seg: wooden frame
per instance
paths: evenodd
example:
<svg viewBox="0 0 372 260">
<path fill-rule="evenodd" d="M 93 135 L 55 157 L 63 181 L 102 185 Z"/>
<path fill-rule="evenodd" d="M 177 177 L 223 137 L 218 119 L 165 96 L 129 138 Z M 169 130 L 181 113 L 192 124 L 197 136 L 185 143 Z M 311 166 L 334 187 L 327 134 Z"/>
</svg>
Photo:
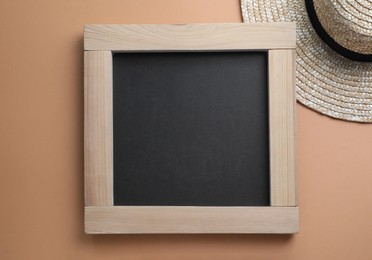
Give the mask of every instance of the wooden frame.
<svg viewBox="0 0 372 260">
<path fill-rule="evenodd" d="M 177 25 L 86 25 L 84 32 L 84 55 L 85 59 L 84 72 L 85 107 L 84 130 L 85 167 L 85 232 L 90 233 L 298 233 L 298 210 L 296 197 L 295 146 L 295 23 L 265 23 L 263 24 L 199 24 Z M 112 87 L 113 83 L 112 52 L 142 51 L 233 51 L 266 50 L 268 54 L 269 90 L 270 160 L 271 204 L 266 207 L 224 207 L 162 206 L 113 206 L 113 154 Z"/>
</svg>

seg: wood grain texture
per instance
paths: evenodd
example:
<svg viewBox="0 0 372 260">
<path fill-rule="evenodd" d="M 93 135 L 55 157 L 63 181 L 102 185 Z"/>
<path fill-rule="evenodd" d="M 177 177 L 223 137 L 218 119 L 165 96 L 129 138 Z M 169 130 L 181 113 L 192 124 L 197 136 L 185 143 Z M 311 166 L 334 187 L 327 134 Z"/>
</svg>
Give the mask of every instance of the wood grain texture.
<svg viewBox="0 0 372 260">
<path fill-rule="evenodd" d="M 85 168 L 85 205 L 113 205 L 113 154 L 112 150 L 113 144 L 112 100 L 112 56 L 111 52 L 105 51 L 86 51 L 84 54 L 85 58 L 84 71 L 84 134 Z"/>
<path fill-rule="evenodd" d="M 123 51 L 146 50 L 160 50 L 169 51 L 186 50 L 242 50 L 253 49 L 257 50 L 272 49 L 295 48 L 296 41 L 295 28 L 295 23 L 259 23 L 251 24 L 239 23 L 221 24 L 192 24 L 168 25 L 86 25 L 84 29 L 84 50 L 102 50 Z"/>
<path fill-rule="evenodd" d="M 297 206 L 295 163 L 295 63 L 295 50 L 269 50 L 269 97 L 270 151 L 271 181 L 271 206 Z"/>
<path fill-rule="evenodd" d="M 151 207 L 137 206 L 133 207 L 123 206 L 108 207 L 102 206 L 89 206 L 85 208 L 85 229 L 86 233 L 98 234 L 101 233 L 205 233 L 271 233 L 286 234 L 298 232 L 298 207 Z"/>
</svg>

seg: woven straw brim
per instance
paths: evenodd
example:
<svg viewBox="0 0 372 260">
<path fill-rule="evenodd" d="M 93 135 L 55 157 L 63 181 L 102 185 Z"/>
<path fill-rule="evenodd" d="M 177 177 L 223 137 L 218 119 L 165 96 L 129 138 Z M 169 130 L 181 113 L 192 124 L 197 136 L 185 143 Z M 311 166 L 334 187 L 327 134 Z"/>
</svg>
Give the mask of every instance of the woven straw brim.
<svg viewBox="0 0 372 260">
<path fill-rule="evenodd" d="M 372 63 L 351 61 L 334 52 L 324 43 L 320 39 L 312 27 L 306 12 L 304 0 L 241 0 L 242 13 L 244 22 L 267 22 L 292 21 L 296 22 L 297 30 L 297 79 L 296 83 L 297 87 L 297 100 L 308 107 L 323 114 L 336 118 L 351 121 L 372 123 Z"/>
</svg>

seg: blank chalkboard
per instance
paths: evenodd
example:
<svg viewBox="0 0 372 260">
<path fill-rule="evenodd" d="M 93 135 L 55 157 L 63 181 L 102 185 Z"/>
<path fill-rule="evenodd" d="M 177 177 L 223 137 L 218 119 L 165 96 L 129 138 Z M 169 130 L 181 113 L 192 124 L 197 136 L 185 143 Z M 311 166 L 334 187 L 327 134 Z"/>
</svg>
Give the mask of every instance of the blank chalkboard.
<svg viewBox="0 0 372 260">
<path fill-rule="evenodd" d="M 113 53 L 113 129 L 114 205 L 203 206 L 270 206 L 270 177 L 268 107 L 268 77 L 267 52 L 182 52 L 160 53 Z"/>
<path fill-rule="evenodd" d="M 85 199 L 84 218 L 85 232 L 92 234 L 171 234 L 186 233 L 201 234 L 224 233 L 230 234 L 245 233 L 260 233 L 291 234 L 299 231 L 296 189 L 295 152 L 295 84 L 296 32 L 294 23 L 226 23 L 212 24 L 143 24 L 85 25 L 84 30 L 84 173 Z"/>
</svg>

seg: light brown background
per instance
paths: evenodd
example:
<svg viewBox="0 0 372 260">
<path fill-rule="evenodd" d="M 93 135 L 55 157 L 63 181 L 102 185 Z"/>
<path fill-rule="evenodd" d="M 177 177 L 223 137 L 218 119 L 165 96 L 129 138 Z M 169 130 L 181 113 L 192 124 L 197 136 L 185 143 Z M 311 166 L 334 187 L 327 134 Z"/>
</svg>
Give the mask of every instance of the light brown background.
<svg viewBox="0 0 372 260">
<path fill-rule="evenodd" d="M 0 0 L 0 240 L 0 259 L 271 259 L 339 259 L 372 259 L 372 125 L 352 123 L 331 119 L 298 105 L 298 163 L 300 218 L 300 234 L 292 236 L 274 235 L 111 235 L 93 236 L 83 234 L 83 58 L 82 33 L 83 25 L 89 23 L 181 23 L 204 22 L 241 22 L 239 0 L 104 0 L 66 0 L 62 1 L 40 0 Z"/>
</svg>

